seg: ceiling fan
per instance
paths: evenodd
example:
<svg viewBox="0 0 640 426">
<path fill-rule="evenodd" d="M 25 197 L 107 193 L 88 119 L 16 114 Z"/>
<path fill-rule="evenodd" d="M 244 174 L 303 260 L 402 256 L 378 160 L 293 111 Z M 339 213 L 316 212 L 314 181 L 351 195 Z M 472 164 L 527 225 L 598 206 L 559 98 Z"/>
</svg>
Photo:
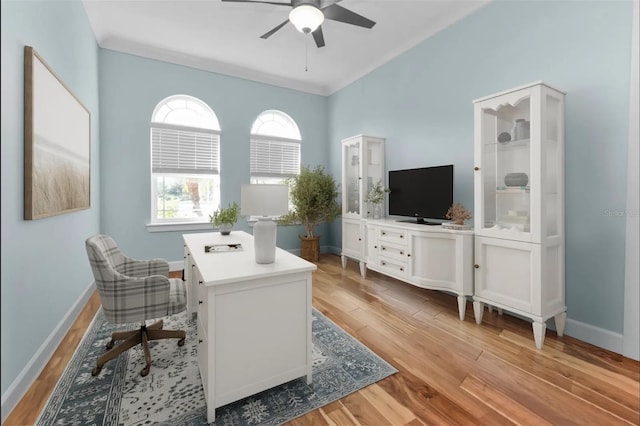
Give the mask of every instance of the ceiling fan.
<svg viewBox="0 0 640 426">
<path fill-rule="evenodd" d="M 311 33 L 318 48 L 325 46 L 324 38 L 321 23 L 326 19 L 332 20 L 371 29 L 376 23 L 337 4 L 340 0 L 291 0 L 288 2 L 264 1 L 260 0 L 221 0 L 224 2 L 234 2 L 257 3 L 291 7 L 292 9 L 287 20 L 286 20 L 260 37 L 265 40 L 282 28 L 289 22 L 293 23 L 298 30 L 306 34 Z"/>
</svg>

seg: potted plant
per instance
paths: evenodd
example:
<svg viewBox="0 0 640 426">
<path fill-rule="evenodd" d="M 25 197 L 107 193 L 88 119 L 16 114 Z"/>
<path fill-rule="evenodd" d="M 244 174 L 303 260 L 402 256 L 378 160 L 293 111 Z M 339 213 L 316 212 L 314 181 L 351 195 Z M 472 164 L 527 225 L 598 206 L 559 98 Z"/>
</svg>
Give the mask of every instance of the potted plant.
<svg viewBox="0 0 640 426">
<path fill-rule="evenodd" d="M 229 235 L 233 227 L 238 220 L 240 213 L 240 206 L 235 202 L 228 204 L 228 207 L 219 207 L 213 214 L 209 216 L 209 219 L 214 228 L 219 229 L 222 235 Z"/>
<path fill-rule="evenodd" d="M 472 218 L 471 214 L 462 204 L 458 203 L 454 203 L 448 210 L 445 217 L 453 221 L 457 225 L 464 225 L 464 221 Z"/>
<path fill-rule="evenodd" d="M 390 192 L 391 190 L 382 185 L 382 181 L 381 180 L 371 187 L 366 196 L 365 199 L 366 202 L 372 204 L 373 208 L 373 219 L 378 219 L 381 217 L 381 213 L 382 205 L 384 201 L 384 197 L 386 193 Z"/>
<path fill-rule="evenodd" d="M 290 189 L 290 200 L 293 208 L 278 220 L 282 224 L 302 224 L 306 234 L 299 237 L 301 241 L 301 257 L 310 261 L 319 261 L 320 236 L 315 235 L 314 231 L 319 224 L 332 221 L 341 214 L 341 208 L 338 199 L 338 186 L 332 176 L 326 173 L 323 166 L 318 165 L 313 169 L 307 166 L 302 167 L 299 175 L 286 179 Z"/>
</svg>

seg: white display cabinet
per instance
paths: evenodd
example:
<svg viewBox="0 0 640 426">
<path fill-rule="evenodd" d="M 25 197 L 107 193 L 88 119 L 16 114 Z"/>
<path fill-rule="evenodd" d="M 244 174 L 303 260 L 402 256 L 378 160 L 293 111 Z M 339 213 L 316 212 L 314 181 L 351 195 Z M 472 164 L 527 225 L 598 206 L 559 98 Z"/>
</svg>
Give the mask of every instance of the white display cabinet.
<svg viewBox="0 0 640 426">
<path fill-rule="evenodd" d="M 358 135 L 342 140 L 342 250 L 341 257 L 343 267 L 346 267 L 347 259 L 352 259 L 359 262 L 360 271 L 362 276 L 366 275 L 365 258 L 365 228 L 363 220 L 367 218 L 372 212 L 372 207 L 365 202 L 366 195 L 371 187 L 380 181 L 385 186 L 385 168 L 384 161 L 385 151 L 383 138 L 363 135 Z"/>
<path fill-rule="evenodd" d="M 540 81 L 473 101 L 475 126 L 474 143 L 475 173 L 474 177 L 475 235 L 474 313 L 477 323 L 481 323 L 485 304 L 517 314 L 531 319 L 536 347 L 542 348 L 548 319 L 554 318 L 558 335 L 563 334 L 566 317 L 564 266 L 564 94 Z"/>
</svg>

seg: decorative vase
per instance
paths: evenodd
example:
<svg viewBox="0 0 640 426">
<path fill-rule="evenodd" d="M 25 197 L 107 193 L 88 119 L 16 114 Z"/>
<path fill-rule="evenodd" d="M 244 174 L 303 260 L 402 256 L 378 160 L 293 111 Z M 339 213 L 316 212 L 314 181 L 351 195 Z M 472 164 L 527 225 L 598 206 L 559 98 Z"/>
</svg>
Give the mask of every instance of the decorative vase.
<svg viewBox="0 0 640 426">
<path fill-rule="evenodd" d="M 219 230 L 222 236 L 223 235 L 230 235 L 231 231 L 233 227 L 233 224 L 225 223 L 224 223 L 219 226 Z"/>
<path fill-rule="evenodd" d="M 528 175 L 525 173 L 508 173 L 504 179 L 505 185 L 510 187 L 519 186 L 526 186 L 528 182 Z"/>
<path fill-rule="evenodd" d="M 498 142 L 502 143 L 506 143 L 510 141 L 511 141 L 512 138 L 510 133 L 508 132 L 503 132 L 499 134 L 498 138 Z"/>
<path fill-rule="evenodd" d="M 373 207 L 373 219 L 380 219 L 382 214 L 382 205 L 380 204 L 374 204 Z"/>
<path fill-rule="evenodd" d="M 515 140 L 528 139 L 530 136 L 530 122 L 524 119 L 520 118 L 515 120 L 511 132 L 511 139 L 515 141 Z"/>
</svg>

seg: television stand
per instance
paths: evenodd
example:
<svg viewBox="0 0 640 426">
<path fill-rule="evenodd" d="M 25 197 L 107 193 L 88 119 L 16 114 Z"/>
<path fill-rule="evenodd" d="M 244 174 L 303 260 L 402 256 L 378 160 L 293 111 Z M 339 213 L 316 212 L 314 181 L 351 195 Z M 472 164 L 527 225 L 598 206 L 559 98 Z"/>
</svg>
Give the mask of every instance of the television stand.
<svg viewBox="0 0 640 426">
<path fill-rule="evenodd" d="M 474 264 L 473 257 L 474 235 L 473 230 L 454 230 L 433 226 L 424 226 L 414 220 L 409 223 L 400 223 L 396 220 L 384 219 L 380 220 L 366 220 L 366 268 L 422 288 L 453 293 L 457 296 L 459 319 L 464 321 L 468 296 L 473 296 L 473 284 Z"/>
</svg>

